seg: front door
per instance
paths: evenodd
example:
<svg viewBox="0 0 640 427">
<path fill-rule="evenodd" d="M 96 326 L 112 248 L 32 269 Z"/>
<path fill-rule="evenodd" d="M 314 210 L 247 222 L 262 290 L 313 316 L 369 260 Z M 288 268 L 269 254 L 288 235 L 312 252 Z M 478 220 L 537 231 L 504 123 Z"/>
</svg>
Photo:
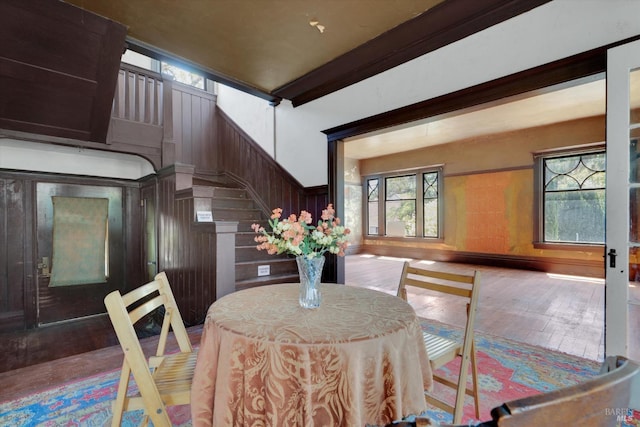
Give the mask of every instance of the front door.
<svg viewBox="0 0 640 427">
<path fill-rule="evenodd" d="M 37 321 L 39 325 L 89 316 L 106 312 L 103 299 L 111 291 L 118 288 L 118 283 L 122 278 L 123 250 L 122 227 L 122 188 L 72 184 L 39 182 L 36 187 L 37 213 L 36 231 L 37 235 Z M 105 247 L 99 247 L 102 240 Z M 51 277 L 57 267 L 58 272 Z M 71 208 L 72 204 L 78 207 Z"/>
<path fill-rule="evenodd" d="M 607 64 L 607 105 L 606 128 L 607 156 L 606 212 L 606 238 L 605 273 L 606 279 L 605 302 L 605 355 L 622 355 L 635 358 L 640 357 L 640 329 L 631 319 L 640 320 L 640 296 L 638 292 L 640 284 L 640 40 L 608 50 Z"/>
</svg>

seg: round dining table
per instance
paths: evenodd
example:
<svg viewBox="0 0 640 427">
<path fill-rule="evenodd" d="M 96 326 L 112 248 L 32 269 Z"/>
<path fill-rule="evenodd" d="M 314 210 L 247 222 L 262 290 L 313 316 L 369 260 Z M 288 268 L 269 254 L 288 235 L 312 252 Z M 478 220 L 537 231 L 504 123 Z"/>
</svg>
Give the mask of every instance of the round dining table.
<svg viewBox="0 0 640 427">
<path fill-rule="evenodd" d="M 372 289 L 324 283 L 320 285 L 322 294 L 321 307 L 314 309 L 303 309 L 298 302 L 298 284 L 267 285 L 240 291 L 224 296 L 210 306 L 203 329 L 191 392 L 191 411 L 193 426 L 350 426 L 383 425 L 426 410 L 424 392 L 432 387 L 432 374 L 419 320 L 411 306 L 400 298 Z"/>
</svg>

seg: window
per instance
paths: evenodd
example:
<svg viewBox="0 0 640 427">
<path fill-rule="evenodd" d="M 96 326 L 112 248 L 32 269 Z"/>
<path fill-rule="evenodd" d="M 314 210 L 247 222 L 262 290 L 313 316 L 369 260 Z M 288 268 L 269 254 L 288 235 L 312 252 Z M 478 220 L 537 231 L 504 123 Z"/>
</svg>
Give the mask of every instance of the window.
<svg viewBox="0 0 640 427">
<path fill-rule="evenodd" d="M 408 176 L 391 177 L 385 178 L 385 209 L 386 231 L 387 236 L 416 236 L 416 175 L 406 175 Z"/>
<path fill-rule="evenodd" d="M 179 82 L 185 84 L 204 90 L 205 88 L 205 80 L 204 76 L 181 68 L 163 61 L 159 64 L 161 64 L 161 73 L 171 76 L 174 80 Z"/>
<path fill-rule="evenodd" d="M 53 223 L 53 246 L 52 269 L 49 287 L 103 283 L 107 281 L 109 261 L 108 254 L 108 207 L 109 199 L 105 198 L 71 197 L 52 196 L 52 202 L 54 210 Z"/>
<path fill-rule="evenodd" d="M 430 169 L 410 173 L 396 174 L 386 174 L 381 176 L 369 177 L 365 178 L 366 186 L 367 234 L 371 236 L 440 238 L 442 226 L 440 219 L 441 204 L 439 200 L 441 189 L 440 169 Z M 384 194 L 384 203 L 380 203 L 380 196 Z"/>
<path fill-rule="evenodd" d="M 438 199 L 439 195 L 438 186 L 438 172 L 430 172 L 426 173 L 423 173 L 423 189 L 424 217 L 424 236 L 435 238 L 439 236 L 438 226 L 439 222 L 439 206 Z"/>
<path fill-rule="evenodd" d="M 538 208 L 541 213 L 539 239 L 546 243 L 589 244 L 605 244 L 605 200 L 606 156 L 605 151 L 600 150 L 549 156 L 541 156 L 536 159 L 538 177 L 542 190 Z"/>
<path fill-rule="evenodd" d="M 206 90 L 207 81 L 204 75 L 196 72 L 189 71 L 179 66 L 162 61 L 157 60 L 131 50 L 126 50 L 122 57 L 122 62 L 167 75 L 174 79 L 175 81 L 195 87 L 199 89 Z"/>
<path fill-rule="evenodd" d="M 379 179 L 367 179 L 367 219 L 368 229 L 367 234 L 372 235 L 377 235 L 379 230 L 378 223 L 379 191 Z"/>
</svg>

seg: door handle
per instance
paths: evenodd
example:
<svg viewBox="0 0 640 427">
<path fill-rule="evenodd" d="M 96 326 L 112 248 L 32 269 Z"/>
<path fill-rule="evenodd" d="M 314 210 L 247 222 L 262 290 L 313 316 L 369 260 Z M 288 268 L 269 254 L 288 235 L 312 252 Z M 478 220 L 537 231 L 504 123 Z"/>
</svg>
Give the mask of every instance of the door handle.
<svg viewBox="0 0 640 427">
<path fill-rule="evenodd" d="M 616 260 L 617 254 L 615 249 L 610 249 L 608 253 L 607 254 L 609 257 L 609 267 L 611 268 L 615 268 L 616 266 Z"/>
<path fill-rule="evenodd" d="M 49 257 L 43 257 L 41 262 L 37 264 L 37 268 L 41 270 L 39 274 L 42 277 L 49 277 L 51 276 L 50 272 Z"/>
</svg>

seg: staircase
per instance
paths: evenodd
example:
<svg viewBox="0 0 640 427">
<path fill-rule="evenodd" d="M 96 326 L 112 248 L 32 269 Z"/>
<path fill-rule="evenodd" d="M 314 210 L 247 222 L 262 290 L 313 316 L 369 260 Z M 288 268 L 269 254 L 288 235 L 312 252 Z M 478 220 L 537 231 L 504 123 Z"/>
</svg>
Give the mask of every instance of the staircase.
<svg viewBox="0 0 640 427">
<path fill-rule="evenodd" d="M 235 241 L 235 269 L 236 291 L 253 287 L 276 283 L 297 282 L 299 278 L 295 259 L 286 255 L 270 255 L 265 251 L 258 251 L 254 239 L 256 234 L 251 228 L 252 223 L 258 223 L 264 227 L 268 227 L 268 218 L 258 206 L 245 189 L 235 183 L 222 180 L 217 182 L 200 180 L 194 178 L 193 187 L 206 186 L 212 196 L 212 211 L 214 220 L 238 221 L 238 229 Z"/>
</svg>

